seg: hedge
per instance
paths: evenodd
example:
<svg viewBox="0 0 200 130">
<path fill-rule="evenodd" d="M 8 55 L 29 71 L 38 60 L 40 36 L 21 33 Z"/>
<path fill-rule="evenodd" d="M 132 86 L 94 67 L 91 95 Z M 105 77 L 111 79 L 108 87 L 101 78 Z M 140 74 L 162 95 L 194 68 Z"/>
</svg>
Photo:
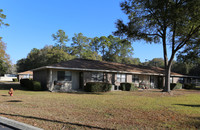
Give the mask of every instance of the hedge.
<svg viewBox="0 0 200 130">
<path fill-rule="evenodd" d="M 21 86 L 30 90 L 37 91 L 42 90 L 42 88 L 40 82 L 27 79 L 22 79 L 21 78 L 20 83 Z"/>
<path fill-rule="evenodd" d="M 18 79 L 16 78 L 11 79 L 14 81 L 12 82 L 18 82 Z"/>
<path fill-rule="evenodd" d="M 187 83 L 188 84 L 184 84 L 184 89 L 195 89 L 195 84 L 191 84 Z"/>
<path fill-rule="evenodd" d="M 26 84 L 30 83 L 29 82 L 29 79 L 20 79 L 20 83 L 21 87 L 25 87 L 23 88 L 30 86 Z"/>
<path fill-rule="evenodd" d="M 178 89 L 182 89 L 182 84 L 180 83 L 170 83 L 170 90 Z"/>
<path fill-rule="evenodd" d="M 89 82 L 85 84 L 87 85 L 84 87 L 84 90 L 87 92 L 106 92 L 111 90 L 112 85 L 108 83 L 98 82 Z"/>
<path fill-rule="evenodd" d="M 123 91 L 135 91 L 139 89 L 133 85 L 135 84 L 129 83 L 120 83 L 120 85 L 119 89 Z"/>
</svg>

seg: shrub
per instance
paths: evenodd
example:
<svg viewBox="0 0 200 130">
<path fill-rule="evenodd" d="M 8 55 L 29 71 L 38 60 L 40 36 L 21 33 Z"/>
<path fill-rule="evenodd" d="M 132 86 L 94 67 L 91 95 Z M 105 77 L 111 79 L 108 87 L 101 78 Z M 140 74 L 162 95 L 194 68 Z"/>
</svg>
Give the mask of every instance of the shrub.
<svg viewBox="0 0 200 130">
<path fill-rule="evenodd" d="M 112 85 L 108 83 L 98 82 L 89 82 L 85 84 L 87 85 L 84 87 L 84 90 L 87 92 L 106 92 L 111 90 Z"/>
<path fill-rule="evenodd" d="M 170 90 L 179 89 L 183 88 L 182 87 L 182 84 L 180 83 L 170 83 Z"/>
<path fill-rule="evenodd" d="M 126 84 L 127 83 L 120 83 L 119 90 L 125 91 L 126 90 L 126 86 L 125 88 Z"/>
<path fill-rule="evenodd" d="M 195 84 L 191 84 L 187 83 L 185 85 L 184 83 L 184 88 L 187 89 L 195 89 Z"/>
<path fill-rule="evenodd" d="M 123 91 L 135 91 L 139 89 L 133 85 L 135 84 L 129 83 L 120 83 L 120 85 L 119 89 Z"/>
<path fill-rule="evenodd" d="M 42 89 L 40 82 L 27 79 L 21 79 L 20 81 L 20 85 L 23 87 L 28 89 L 31 90 L 37 91 Z"/>
<path fill-rule="evenodd" d="M 28 86 L 29 80 L 30 79 L 20 79 L 20 83 L 21 87 L 28 88 L 29 84 Z"/>
<path fill-rule="evenodd" d="M 16 78 L 11 79 L 14 81 L 12 82 L 18 82 L 18 79 Z"/>
<path fill-rule="evenodd" d="M 31 89 L 35 91 L 38 91 L 42 89 L 40 82 L 31 80 L 30 79 L 32 89 L 31 87 Z"/>
</svg>

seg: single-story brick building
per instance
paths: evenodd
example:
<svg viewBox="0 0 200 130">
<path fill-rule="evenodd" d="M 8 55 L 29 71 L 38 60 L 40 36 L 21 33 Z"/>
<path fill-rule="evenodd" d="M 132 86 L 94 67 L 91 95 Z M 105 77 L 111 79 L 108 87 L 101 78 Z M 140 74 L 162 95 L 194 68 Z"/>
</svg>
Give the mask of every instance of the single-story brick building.
<svg viewBox="0 0 200 130">
<path fill-rule="evenodd" d="M 162 88 L 164 85 L 164 69 L 157 67 L 152 67 L 139 65 L 125 64 L 110 62 L 93 60 L 79 59 L 74 59 L 64 62 L 58 63 L 53 65 L 37 68 L 33 70 L 33 79 L 37 81 L 41 82 L 43 88 L 47 89 L 51 91 L 69 91 L 74 90 L 81 89 L 85 86 L 87 82 L 106 82 L 110 83 L 117 88 L 121 82 L 125 82 L 134 83 L 136 86 L 145 85 L 151 88 Z M 175 83 L 180 82 L 187 82 L 186 80 L 182 81 L 185 76 L 177 73 L 171 72 L 171 82 Z"/>
<path fill-rule="evenodd" d="M 32 79 L 33 77 L 33 71 L 26 71 L 18 73 L 18 80 L 23 79 Z"/>
</svg>

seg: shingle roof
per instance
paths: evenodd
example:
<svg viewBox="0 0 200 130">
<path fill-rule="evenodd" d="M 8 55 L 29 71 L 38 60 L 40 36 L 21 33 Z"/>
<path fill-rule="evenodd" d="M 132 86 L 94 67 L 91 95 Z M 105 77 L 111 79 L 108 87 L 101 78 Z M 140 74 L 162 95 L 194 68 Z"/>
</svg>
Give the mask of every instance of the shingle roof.
<svg viewBox="0 0 200 130">
<path fill-rule="evenodd" d="M 140 65 L 126 64 L 112 62 L 102 61 L 95 60 L 79 59 L 78 59 L 69 60 L 69 61 L 58 63 L 50 66 L 52 67 L 56 67 L 56 68 L 60 67 L 69 68 L 89 69 L 96 70 L 104 70 L 117 71 L 121 71 L 130 72 L 134 73 L 157 74 L 161 75 L 164 74 L 164 69 L 157 67 L 144 66 Z M 180 75 L 181 77 L 181 74 L 175 73 L 173 72 L 170 74 L 175 75 Z"/>
<path fill-rule="evenodd" d="M 33 75 L 33 71 L 26 71 L 18 73 L 18 75 L 30 74 Z"/>
</svg>

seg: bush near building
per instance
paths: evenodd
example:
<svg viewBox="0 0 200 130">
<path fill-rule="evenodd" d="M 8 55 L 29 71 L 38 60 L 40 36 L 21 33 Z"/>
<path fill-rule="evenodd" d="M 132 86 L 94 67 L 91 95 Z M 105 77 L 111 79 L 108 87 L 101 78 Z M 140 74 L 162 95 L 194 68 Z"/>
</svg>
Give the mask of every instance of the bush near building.
<svg viewBox="0 0 200 130">
<path fill-rule="evenodd" d="M 133 85 L 135 84 L 129 83 L 120 83 L 120 85 L 119 89 L 123 91 L 135 91 L 139 89 Z"/>
<path fill-rule="evenodd" d="M 18 79 L 17 78 L 13 78 L 13 82 L 18 82 Z"/>
<path fill-rule="evenodd" d="M 178 89 L 182 89 L 182 84 L 180 83 L 170 83 L 170 90 Z"/>
<path fill-rule="evenodd" d="M 106 92 L 111 90 L 112 85 L 108 83 L 98 82 L 89 82 L 85 84 L 87 85 L 84 87 L 84 90 L 87 92 Z"/>
<path fill-rule="evenodd" d="M 195 89 L 195 87 L 196 89 L 195 84 L 191 84 L 188 83 L 184 84 L 184 89 Z"/>
<path fill-rule="evenodd" d="M 30 89 L 28 90 L 38 91 L 42 90 L 42 88 L 40 82 L 27 79 L 21 79 L 20 81 L 20 85 L 25 88 Z"/>
</svg>

